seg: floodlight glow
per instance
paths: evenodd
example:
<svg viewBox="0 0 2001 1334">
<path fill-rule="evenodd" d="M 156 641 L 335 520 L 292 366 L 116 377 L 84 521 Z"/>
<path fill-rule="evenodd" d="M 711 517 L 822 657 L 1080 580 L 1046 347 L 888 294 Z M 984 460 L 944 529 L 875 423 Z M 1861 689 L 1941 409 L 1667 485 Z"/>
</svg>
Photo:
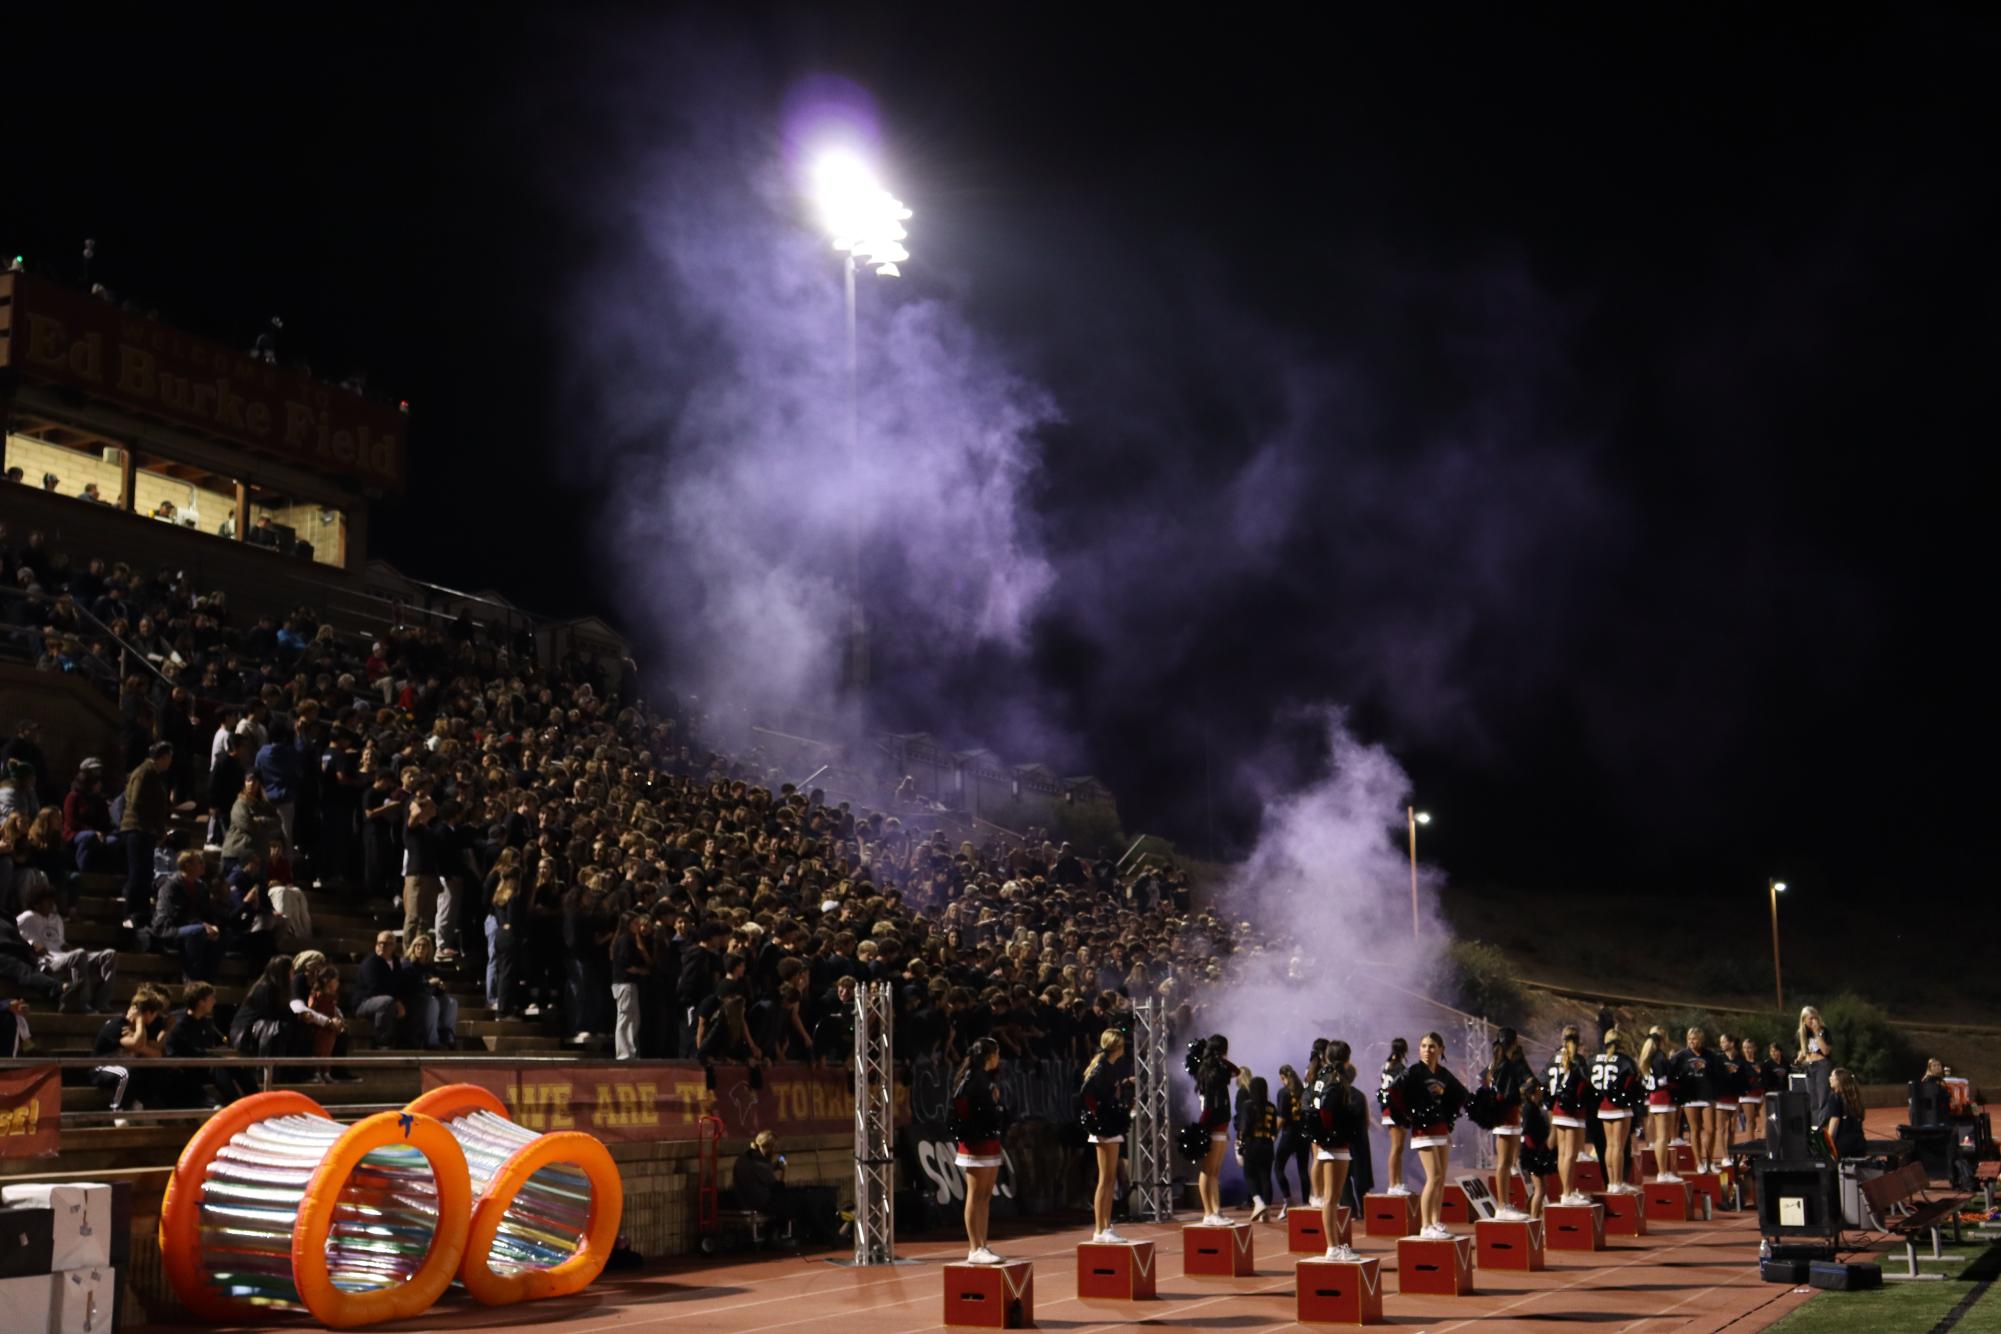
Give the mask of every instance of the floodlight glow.
<svg viewBox="0 0 2001 1334">
<path fill-rule="evenodd" d="M 1429 813 L 1420 811 L 1416 813 L 1415 818 L 1416 822 L 1420 824 L 1429 824 L 1431 820 Z"/>
<path fill-rule="evenodd" d="M 1787 888 L 1786 882 L 1774 882 L 1773 888 L 1775 892 L 1784 892 Z"/>
<path fill-rule="evenodd" d="M 830 150 L 817 160 L 812 173 L 814 190 L 824 225 L 836 249 L 851 254 L 858 263 L 869 265 L 885 276 L 896 276 L 895 265 L 911 257 L 901 242 L 909 235 L 901 224 L 912 216 L 912 212 L 880 186 L 864 162 L 849 150 Z"/>
</svg>

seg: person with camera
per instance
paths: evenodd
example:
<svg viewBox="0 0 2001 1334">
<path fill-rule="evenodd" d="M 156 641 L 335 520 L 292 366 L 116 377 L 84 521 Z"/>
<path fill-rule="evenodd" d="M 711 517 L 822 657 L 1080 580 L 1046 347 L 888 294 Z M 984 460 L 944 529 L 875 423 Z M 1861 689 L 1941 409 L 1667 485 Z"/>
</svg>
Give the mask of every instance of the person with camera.
<svg viewBox="0 0 2001 1334">
<path fill-rule="evenodd" d="M 764 1214 L 778 1222 L 791 1224 L 808 1244 L 825 1245 L 833 1239 L 835 1223 L 835 1194 L 831 1187 L 790 1185 L 785 1179 L 786 1158 L 778 1149 L 775 1133 L 767 1129 L 757 1133 L 734 1166 L 732 1184 L 739 1207 Z"/>
</svg>

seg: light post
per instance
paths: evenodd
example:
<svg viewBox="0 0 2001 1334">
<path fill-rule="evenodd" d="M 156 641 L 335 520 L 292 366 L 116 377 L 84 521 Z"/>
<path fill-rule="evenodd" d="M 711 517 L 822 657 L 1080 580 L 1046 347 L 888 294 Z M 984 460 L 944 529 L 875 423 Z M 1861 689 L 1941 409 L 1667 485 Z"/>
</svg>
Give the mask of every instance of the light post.
<svg viewBox="0 0 2001 1334">
<path fill-rule="evenodd" d="M 861 456 L 859 434 L 859 370 L 856 297 L 857 264 L 868 266 L 880 277 L 900 277 L 899 262 L 910 258 L 902 242 L 908 235 L 902 224 L 912 212 L 880 186 L 865 162 L 849 150 L 832 150 L 820 156 L 813 168 L 814 193 L 833 247 L 843 255 L 848 394 L 846 443 L 851 479 L 858 474 Z M 850 683 L 858 692 L 867 686 L 869 671 L 866 616 L 862 591 L 859 506 L 851 506 L 849 544 L 851 599 Z"/>
<path fill-rule="evenodd" d="M 1407 816 L 1411 878 L 1411 901 L 1413 940 L 1418 939 L 1420 932 L 1418 889 L 1417 837 L 1417 829 L 1420 824 L 1429 824 L 1431 817 L 1428 812 L 1419 811 L 1413 806 L 1407 806 Z"/>
<path fill-rule="evenodd" d="M 1768 879 L 1772 932 L 1775 992 L 1777 1007 L 1783 1013 L 1785 1008 L 1781 969 L 1778 906 L 1778 895 L 1787 889 L 1785 882 L 1775 879 Z"/>
</svg>

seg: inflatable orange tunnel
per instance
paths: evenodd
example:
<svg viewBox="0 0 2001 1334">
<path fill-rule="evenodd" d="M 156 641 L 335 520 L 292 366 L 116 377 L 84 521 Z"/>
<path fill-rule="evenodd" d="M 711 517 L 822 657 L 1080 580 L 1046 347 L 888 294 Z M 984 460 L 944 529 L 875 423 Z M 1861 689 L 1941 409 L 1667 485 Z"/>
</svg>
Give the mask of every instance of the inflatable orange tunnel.
<svg viewBox="0 0 2001 1334">
<path fill-rule="evenodd" d="M 433 1089 L 408 1105 L 408 1113 L 439 1123 L 463 1152 L 475 1198 L 458 1274 L 470 1294 L 486 1305 L 503 1305 L 574 1293 L 591 1283 L 603 1269 L 618 1238 L 623 1208 L 622 1182 L 608 1149 L 593 1136 L 575 1132 L 539 1134 L 513 1121 L 500 1099 L 478 1085 L 458 1084 Z"/>
<path fill-rule="evenodd" d="M 263 1323 L 274 1310 L 303 1310 L 329 1328 L 346 1328 L 417 1316 L 431 1307 L 450 1285 L 465 1252 L 472 1197 L 466 1157 L 457 1140 L 436 1118 L 413 1111 L 386 1111 L 342 1127 L 316 1102 L 296 1092 L 272 1092 L 250 1096 L 216 1112 L 193 1136 L 178 1160 L 163 1200 L 158 1233 L 164 1265 L 175 1293 L 194 1315 L 216 1323 Z"/>
</svg>

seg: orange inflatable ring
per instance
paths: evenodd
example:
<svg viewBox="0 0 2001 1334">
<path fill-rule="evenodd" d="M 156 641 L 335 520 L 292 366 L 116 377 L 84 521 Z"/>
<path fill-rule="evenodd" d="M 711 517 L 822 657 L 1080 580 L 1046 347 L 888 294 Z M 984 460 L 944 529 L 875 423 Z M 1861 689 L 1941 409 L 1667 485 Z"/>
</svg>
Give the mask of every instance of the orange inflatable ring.
<svg viewBox="0 0 2001 1334">
<path fill-rule="evenodd" d="M 622 1220 L 623 1182 L 607 1148 L 593 1136 L 574 1131 L 540 1135 L 518 1128 L 524 1141 L 480 1184 L 458 1276 L 476 1300 L 494 1306 L 572 1294 L 589 1285 L 602 1271 L 615 1245 Z M 588 1218 L 574 1253 L 557 1264 L 542 1266 L 510 1265 L 510 1272 L 497 1272 L 490 1263 L 496 1238 L 520 1192 L 540 1169 L 559 1164 L 577 1168 L 591 1184 Z M 408 1105 L 411 1112 L 436 1117 L 450 1130 L 459 1119 L 483 1112 L 511 1121 L 503 1102 L 483 1087 L 461 1084 L 433 1089 Z M 477 1174 L 479 1154 L 467 1155 Z"/>
<path fill-rule="evenodd" d="M 429 1309 L 449 1286 L 464 1254 L 472 1196 L 465 1157 L 457 1141 L 435 1118 L 417 1113 L 388 1111 L 372 1115 L 355 1124 L 333 1144 L 306 1187 L 292 1235 L 292 1271 L 300 1301 L 314 1317 L 330 1328 L 344 1328 L 414 1317 Z M 342 1292 L 334 1287 L 326 1255 L 329 1233 L 344 1190 L 366 1156 L 382 1148 L 404 1146 L 418 1150 L 429 1164 L 437 1194 L 437 1213 L 425 1259 L 409 1281 L 367 1292 Z"/>
<path fill-rule="evenodd" d="M 267 1311 L 219 1293 L 208 1278 L 209 1268 L 201 1252 L 203 1185 L 216 1155 L 240 1132 L 259 1121 L 295 1114 L 332 1119 L 321 1105 L 296 1091 L 263 1092 L 241 1099 L 215 1112 L 193 1135 L 177 1160 L 163 1197 L 157 1230 L 164 1270 L 177 1297 L 190 1313 L 206 1321 L 234 1324 L 267 1319 Z"/>
</svg>

